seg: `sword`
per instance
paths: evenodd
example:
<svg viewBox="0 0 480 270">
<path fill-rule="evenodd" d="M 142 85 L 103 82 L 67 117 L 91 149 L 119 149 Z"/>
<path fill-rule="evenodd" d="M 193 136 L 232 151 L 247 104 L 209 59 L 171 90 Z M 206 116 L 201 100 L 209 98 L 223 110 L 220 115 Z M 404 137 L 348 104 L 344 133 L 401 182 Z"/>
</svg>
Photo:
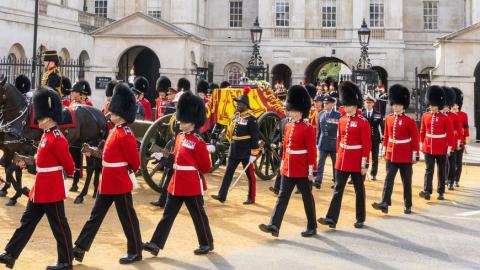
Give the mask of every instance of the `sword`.
<svg viewBox="0 0 480 270">
<path fill-rule="evenodd" d="M 230 191 L 235 188 L 236 185 L 244 174 L 245 174 L 250 165 L 254 164 L 252 163 L 248 163 L 247 165 L 235 181 L 230 187 L 229 191 Z"/>
</svg>

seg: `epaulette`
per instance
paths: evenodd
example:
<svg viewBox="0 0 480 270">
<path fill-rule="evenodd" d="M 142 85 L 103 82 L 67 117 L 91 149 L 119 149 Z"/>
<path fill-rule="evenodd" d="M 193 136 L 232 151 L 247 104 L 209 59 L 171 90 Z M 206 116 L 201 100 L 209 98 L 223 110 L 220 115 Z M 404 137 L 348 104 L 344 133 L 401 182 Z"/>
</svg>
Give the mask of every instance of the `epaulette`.
<svg viewBox="0 0 480 270">
<path fill-rule="evenodd" d="M 122 128 L 124 129 L 124 130 L 127 135 L 132 135 L 133 133 L 130 128 L 131 127 L 126 126 Z"/>
<path fill-rule="evenodd" d="M 358 117 L 364 121 L 368 121 L 363 115 L 359 114 L 357 114 Z"/>
<path fill-rule="evenodd" d="M 311 126 L 311 124 L 309 120 L 307 119 L 303 119 L 303 121 L 307 126 Z"/>
<path fill-rule="evenodd" d="M 60 130 L 56 129 L 54 130 L 53 131 L 54 137 L 56 138 L 61 137 L 61 133 Z"/>
<path fill-rule="evenodd" d="M 200 141 L 204 141 L 203 137 L 198 133 L 194 133 L 194 136 Z"/>
</svg>

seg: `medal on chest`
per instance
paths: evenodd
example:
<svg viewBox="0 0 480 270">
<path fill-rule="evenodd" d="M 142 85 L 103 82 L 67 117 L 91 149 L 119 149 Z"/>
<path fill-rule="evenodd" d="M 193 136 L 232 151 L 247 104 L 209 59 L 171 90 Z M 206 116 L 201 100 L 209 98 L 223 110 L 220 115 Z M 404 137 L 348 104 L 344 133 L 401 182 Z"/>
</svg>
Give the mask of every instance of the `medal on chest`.
<svg viewBox="0 0 480 270">
<path fill-rule="evenodd" d="M 185 139 L 182 143 L 182 146 L 188 149 L 192 149 L 193 150 L 195 146 L 195 142 L 188 140 Z"/>
<path fill-rule="evenodd" d="M 42 139 L 39 146 L 40 148 L 44 148 L 45 147 L 47 143 L 47 139 L 46 138 L 42 138 Z"/>
<path fill-rule="evenodd" d="M 357 127 L 358 126 L 358 122 L 356 121 L 351 121 L 350 123 L 350 127 Z"/>
<path fill-rule="evenodd" d="M 239 118 L 237 121 L 238 125 L 243 125 L 243 126 L 247 125 L 248 121 L 247 119 L 243 118 Z"/>
</svg>

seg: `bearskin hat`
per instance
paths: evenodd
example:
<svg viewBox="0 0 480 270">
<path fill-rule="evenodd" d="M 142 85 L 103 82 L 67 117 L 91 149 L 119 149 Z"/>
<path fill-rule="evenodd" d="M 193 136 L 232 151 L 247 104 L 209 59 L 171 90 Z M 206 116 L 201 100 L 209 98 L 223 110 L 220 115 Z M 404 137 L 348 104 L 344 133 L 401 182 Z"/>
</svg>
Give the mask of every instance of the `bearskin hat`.
<svg viewBox="0 0 480 270">
<path fill-rule="evenodd" d="M 340 84 L 339 89 L 339 96 L 340 104 L 344 106 L 356 106 L 360 109 L 361 109 L 363 104 L 363 100 L 361 92 L 358 86 L 354 83 L 350 81 L 345 81 Z"/>
<path fill-rule="evenodd" d="M 85 80 L 80 80 L 74 84 L 71 91 L 73 92 L 77 92 L 87 96 L 90 96 L 91 94 L 91 89 L 89 83 Z"/>
<path fill-rule="evenodd" d="M 222 89 L 226 88 L 232 85 L 227 81 L 223 81 L 222 83 L 221 81 L 220 88 Z"/>
<path fill-rule="evenodd" d="M 248 109 L 251 109 L 249 102 L 249 98 L 248 95 L 251 89 L 248 87 L 244 87 L 243 92 L 243 93 L 240 97 L 232 99 L 234 100 L 234 101 L 242 103 L 246 105 Z"/>
<path fill-rule="evenodd" d="M 136 99 L 132 91 L 126 83 L 118 83 L 114 88 L 113 94 L 108 110 L 113 113 L 123 118 L 126 122 L 130 124 L 134 122 L 135 120 L 137 109 L 137 104 Z"/>
<path fill-rule="evenodd" d="M 289 88 L 289 89 L 287 93 L 286 104 L 286 109 L 288 110 L 292 110 L 301 112 L 303 118 L 307 118 L 309 114 L 311 107 L 311 98 L 304 86 L 298 85 L 294 85 Z"/>
<path fill-rule="evenodd" d="M 388 96 L 390 105 L 397 104 L 403 105 L 404 109 L 408 109 L 410 102 L 410 93 L 408 89 L 404 86 L 399 84 L 396 84 L 390 87 Z"/>
<path fill-rule="evenodd" d="M 55 62 L 58 66 L 59 61 L 59 58 L 56 50 L 49 50 L 44 52 L 43 59 L 44 62 Z"/>
<path fill-rule="evenodd" d="M 171 82 L 169 78 L 165 76 L 162 76 L 158 78 L 156 84 L 156 90 L 159 92 L 168 92 L 168 90 L 171 86 Z"/>
<path fill-rule="evenodd" d="M 305 86 L 305 87 L 307 91 L 311 98 L 312 99 L 314 99 L 317 93 L 317 89 L 316 88 L 313 84 L 310 83 Z"/>
<path fill-rule="evenodd" d="M 113 91 L 115 87 L 118 83 L 116 80 L 110 80 L 107 84 L 105 89 L 105 93 L 106 97 L 112 97 L 113 95 Z"/>
<path fill-rule="evenodd" d="M 438 106 L 440 110 L 441 109 L 445 106 L 445 102 L 446 96 L 445 92 L 442 87 L 434 85 L 428 88 L 426 92 L 425 99 L 425 103 L 428 107 L 430 105 L 434 106 Z"/>
<path fill-rule="evenodd" d="M 20 92 L 24 94 L 30 91 L 31 85 L 30 79 L 26 76 L 27 75 L 22 74 L 18 76 L 17 76 L 15 80 L 15 86 Z"/>
<path fill-rule="evenodd" d="M 70 95 L 72 87 L 72 85 L 70 79 L 68 77 L 62 76 L 61 79 L 61 91 L 62 95 Z"/>
<path fill-rule="evenodd" d="M 197 85 L 197 93 L 203 93 L 207 94 L 210 87 L 209 83 L 208 82 L 204 80 L 200 80 Z"/>
<path fill-rule="evenodd" d="M 218 89 L 221 87 L 216 83 L 211 83 L 210 85 L 210 89 L 212 90 L 212 93 L 214 89 Z"/>
<path fill-rule="evenodd" d="M 139 76 L 134 79 L 134 84 L 133 88 L 134 88 L 142 93 L 146 93 L 147 92 L 149 87 L 149 83 L 147 79 L 143 76 Z"/>
<path fill-rule="evenodd" d="M 33 96 L 34 112 L 34 120 L 38 121 L 44 118 L 52 118 L 55 122 L 60 123 L 62 122 L 62 103 L 59 94 L 55 91 L 48 87 L 44 87 L 46 88 L 41 88 L 36 91 Z"/>
<path fill-rule="evenodd" d="M 451 88 L 446 86 L 444 86 L 442 87 L 445 92 L 445 105 L 451 107 L 455 104 L 456 104 L 456 95 L 455 91 Z"/>
<path fill-rule="evenodd" d="M 463 105 L 463 97 L 464 99 L 463 93 L 459 88 L 453 87 L 451 88 L 455 91 L 456 97 L 456 104 L 461 108 Z"/>
<path fill-rule="evenodd" d="M 176 120 L 180 122 L 190 123 L 194 123 L 196 129 L 200 128 L 205 123 L 206 119 L 206 112 L 205 105 L 201 98 L 195 95 L 193 95 L 191 91 L 185 91 L 178 100 L 176 114 Z"/>
<path fill-rule="evenodd" d="M 190 85 L 190 81 L 188 79 L 184 78 L 180 78 L 177 83 L 177 91 L 189 91 L 191 86 Z"/>
</svg>

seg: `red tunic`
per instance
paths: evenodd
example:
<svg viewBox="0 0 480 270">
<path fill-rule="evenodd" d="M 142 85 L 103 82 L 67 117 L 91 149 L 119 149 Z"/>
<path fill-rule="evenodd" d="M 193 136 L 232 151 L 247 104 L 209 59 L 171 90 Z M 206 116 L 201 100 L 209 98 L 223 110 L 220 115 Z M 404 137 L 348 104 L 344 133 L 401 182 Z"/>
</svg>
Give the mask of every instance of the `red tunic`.
<svg viewBox="0 0 480 270">
<path fill-rule="evenodd" d="M 84 102 L 84 105 L 88 106 L 92 106 L 93 108 L 93 103 L 88 99 L 87 98 Z"/>
<path fill-rule="evenodd" d="M 131 192 L 133 187 L 131 180 L 128 173 L 128 168 L 135 172 L 137 171 L 140 165 L 140 159 L 137 147 L 136 139 L 132 131 L 126 124 L 124 124 L 117 126 L 111 130 L 105 144 L 103 152 L 103 163 L 102 175 L 99 186 L 99 194 L 121 194 Z"/>
<path fill-rule="evenodd" d="M 168 188 L 169 193 L 175 196 L 195 196 L 203 194 L 203 192 L 207 190 L 207 185 L 205 179 L 204 174 L 209 172 L 211 165 L 210 156 L 205 142 L 198 134 L 181 132 L 177 135 L 175 143 L 174 154 L 175 158 L 174 165 L 174 173 Z"/>
<path fill-rule="evenodd" d="M 282 167 L 281 171 L 282 175 L 293 178 L 300 178 L 309 177 L 310 170 L 317 171 L 317 161 L 316 163 L 317 156 L 315 130 L 309 123 L 307 119 L 303 121 L 295 122 L 288 122 L 285 126 L 284 131 L 283 148 Z"/>
<path fill-rule="evenodd" d="M 141 103 L 144 108 L 145 112 L 144 120 L 151 121 L 152 121 L 152 108 L 150 103 L 147 99 L 143 98 L 142 99 L 138 101 Z"/>
<path fill-rule="evenodd" d="M 422 115 L 420 134 L 420 142 L 424 143 L 422 144 L 422 152 L 432 155 L 447 155 L 447 148 L 450 147 L 453 149 L 455 144 L 454 137 L 453 127 L 448 118 L 445 114 L 439 112 L 435 113 L 427 112 Z"/>
<path fill-rule="evenodd" d="M 68 175 L 73 175 L 75 165 L 69 151 L 69 146 L 67 141 L 61 132 L 56 127 L 45 131 L 45 132 L 42 136 L 38 147 L 36 160 L 37 172 L 35 179 L 35 183 L 29 195 L 30 199 L 35 203 L 51 203 L 61 201 L 63 201 L 66 197 L 67 192 L 63 174 L 63 170 Z"/>
<path fill-rule="evenodd" d="M 67 98 L 63 97 L 62 98 L 62 105 L 65 107 L 69 107 L 70 106 L 70 102 Z"/>
<path fill-rule="evenodd" d="M 335 168 L 338 170 L 347 172 L 360 173 L 362 168 L 362 160 L 363 158 L 367 164 L 369 161 L 369 156 L 371 149 L 371 129 L 367 119 L 357 112 L 357 114 L 350 116 L 344 116 L 339 119 L 338 127 L 337 146 L 337 158 Z"/>
<path fill-rule="evenodd" d="M 419 157 L 419 135 L 415 120 L 403 113 L 399 115 L 391 114 L 387 116 L 385 120 L 384 139 L 383 143 L 386 150 L 386 154 L 385 159 L 395 163 L 412 163 L 413 157 L 413 152 L 416 152 L 416 157 Z"/>
<path fill-rule="evenodd" d="M 463 133 L 462 144 L 464 145 L 467 137 L 470 137 L 469 130 L 468 116 L 465 112 L 461 111 L 460 110 L 457 114 L 458 119 L 463 129 Z"/>
<path fill-rule="evenodd" d="M 454 142 L 455 142 L 452 148 L 453 151 L 456 151 L 461 144 L 461 143 L 463 136 L 463 128 L 456 114 L 452 112 L 448 112 L 447 115 L 449 119 L 449 122 L 452 124 L 454 133 Z"/>
</svg>

